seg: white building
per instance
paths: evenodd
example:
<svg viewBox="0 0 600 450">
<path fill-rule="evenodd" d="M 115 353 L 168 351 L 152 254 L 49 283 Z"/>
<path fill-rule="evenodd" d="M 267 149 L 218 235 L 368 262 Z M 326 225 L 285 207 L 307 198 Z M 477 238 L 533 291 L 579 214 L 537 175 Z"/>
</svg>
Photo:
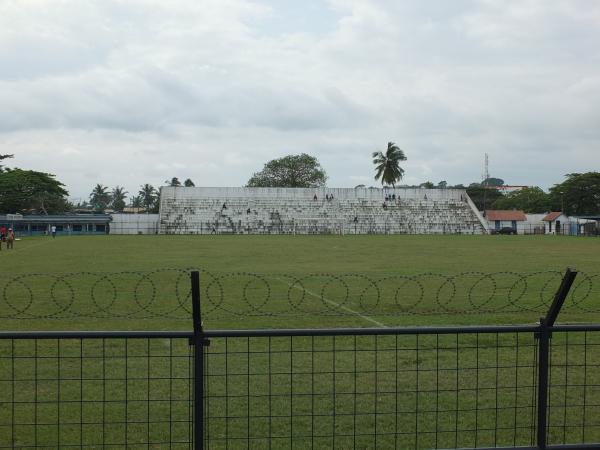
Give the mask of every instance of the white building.
<svg viewBox="0 0 600 450">
<path fill-rule="evenodd" d="M 491 233 L 498 232 L 503 228 L 511 228 L 516 231 L 517 234 L 525 234 L 527 218 L 523 211 L 513 210 L 485 210 L 485 217 L 488 223 L 488 226 Z"/>
<path fill-rule="evenodd" d="M 545 225 L 545 232 L 549 234 L 569 234 L 569 228 L 565 229 L 565 225 L 572 221 L 565 215 L 561 212 L 550 212 L 542 219 Z"/>
</svg>

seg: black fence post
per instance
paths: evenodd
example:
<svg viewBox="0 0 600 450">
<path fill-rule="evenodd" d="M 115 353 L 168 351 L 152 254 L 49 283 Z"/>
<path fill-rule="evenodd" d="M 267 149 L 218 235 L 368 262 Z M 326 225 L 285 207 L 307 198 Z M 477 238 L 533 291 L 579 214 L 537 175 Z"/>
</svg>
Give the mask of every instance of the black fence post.
<svg viewBox="0 0 600 450">
<path fill-rule="evenodd" d="M 545 317 L 540 318 L 540 330 L 536 335 L 538 341 L 538 352 L 539 356 L 538 365 L 538 378 L 537 445 L 538 449 L 543 450 L 547 449 L 547 423 L 549 384 L 549 352 L 552 329 L 567 296 L 578 273 L 568 268 L 562 280 L 561 284 Z"/>
<path fill-rule="evenodd" d="M 204 338 L 201 316 L 200 291 L 200 275 L 198 271 L 192 271 L 190 275 L 191 279 L 191 290 L 193 325 L 193 333 L 192 344 L 194 348 L 193 387 L 193 441 L 195 450 L 202 450 L 204 447 L 204 346 L 209 343 Z"/>
<path fill-rule="evenodd" d="M 548 382 L 549 376 L 549 343 L 550 335 L 544 316 L 540 320 L 541 331 L 537 334 L 538 344 L 538 389 L 537 412 L 537 445 L 538 449 L 542 450 L 546 449 L 547 421 Z"/>
</svg>

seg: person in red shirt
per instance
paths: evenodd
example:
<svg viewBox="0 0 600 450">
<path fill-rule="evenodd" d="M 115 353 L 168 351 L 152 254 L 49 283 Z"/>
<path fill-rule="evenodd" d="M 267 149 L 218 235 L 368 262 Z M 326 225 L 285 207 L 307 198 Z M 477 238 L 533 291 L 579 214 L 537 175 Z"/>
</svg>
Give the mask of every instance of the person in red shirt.
<svg viewBox="0 0 600 450">
<path fill-rule="evenodd" d="M 5 226 L 1 226 L 3 227 L 0 227 L 0 251 L 3 244 L 1 243 L 6 241 L 6 237 L 7 231 Z"/>
</svg>

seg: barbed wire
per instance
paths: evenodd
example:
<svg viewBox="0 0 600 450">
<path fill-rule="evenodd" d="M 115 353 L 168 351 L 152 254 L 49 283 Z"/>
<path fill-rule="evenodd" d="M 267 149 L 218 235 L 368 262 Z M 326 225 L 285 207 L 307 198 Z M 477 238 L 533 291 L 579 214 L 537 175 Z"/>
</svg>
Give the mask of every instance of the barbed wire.
<svg viewBox="0 0 600 450">
<path fill-rule="evenodd" d="M 361 274 L 355 273 L 267 274 L 243 272 L 217 272 L 201 271 L 201 299 L 203 319 L 229 318 L 255 316 L 346 316 L 350 315 L 381 316 L 545 313 L 564 275 L 558 271 L 524 273 L 508 272 L 485 273 L 481 272 L 467 272 L 451 275 L 435 273 L 405 274 Z M 148 272 L 85 272 L 58 274 L 44 273 L 0 276 L 0 319 L 96 318 L 151 318 L 190 319 L 192 311 L 189 274 L 192 268 L 182 269 L 164 269 Z M 580 273 L 563 308 L 564 313 L 594 314 L 600 312 L 600 273 Z"/>
</svg>

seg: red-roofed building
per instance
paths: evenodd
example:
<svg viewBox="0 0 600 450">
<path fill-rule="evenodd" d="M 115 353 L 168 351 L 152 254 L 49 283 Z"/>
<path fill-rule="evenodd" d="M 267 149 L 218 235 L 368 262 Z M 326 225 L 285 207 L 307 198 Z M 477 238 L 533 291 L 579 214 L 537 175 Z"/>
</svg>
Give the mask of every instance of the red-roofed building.
<svg viewBox="0 0 600 450">
<path fill-rule="evenodd" d="M 526 214 L 522 211 L 516 210 L 485 210 L 485 216 L 489 225 L 489 229 L 493 232 L 497 232 L 504 228 L 508 227 L 514 229 L 517 234 L 524 234 L 524 225 L 527 220 Z"/>
<path fill-rule="evenodd" d="M 551 212 L 542 219 L 545 224 L 546 228 L 546 233 L 555 234 L 562 234 L 565 230 L 562 229 L 565 223 L 569 222 L 569 218 L 561 212 Z"/>
</svg>

